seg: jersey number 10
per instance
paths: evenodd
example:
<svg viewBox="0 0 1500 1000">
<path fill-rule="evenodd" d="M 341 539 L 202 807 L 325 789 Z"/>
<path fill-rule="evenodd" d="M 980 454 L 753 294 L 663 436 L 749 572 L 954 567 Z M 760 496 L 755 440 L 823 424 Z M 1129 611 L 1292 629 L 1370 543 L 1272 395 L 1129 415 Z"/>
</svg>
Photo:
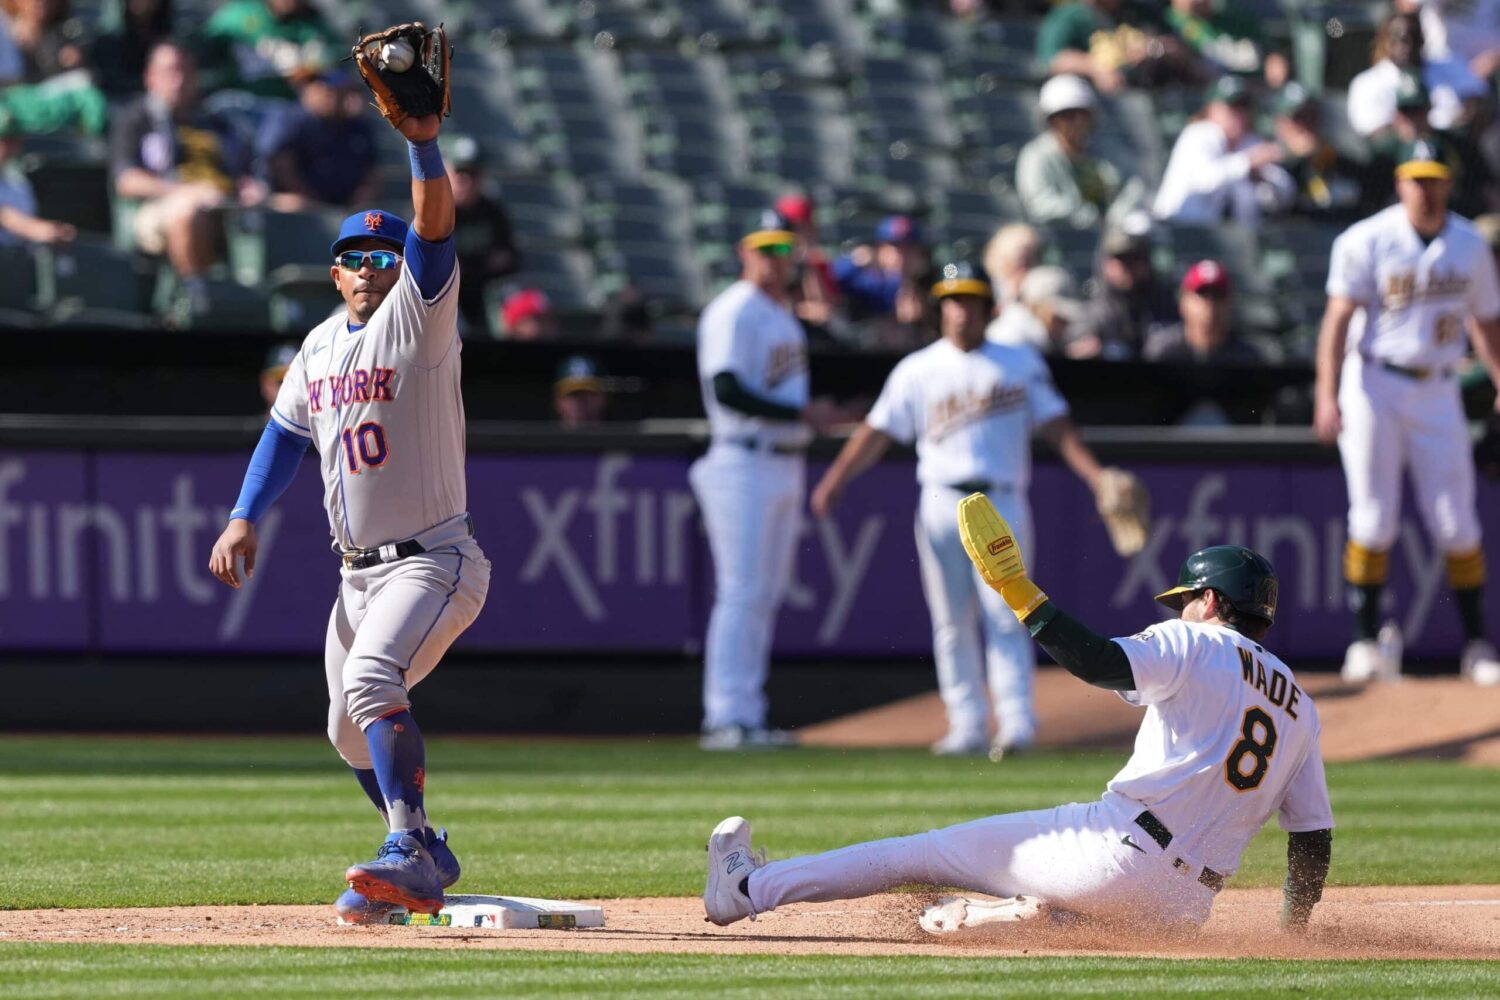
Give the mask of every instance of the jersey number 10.
<svg viewBox="0 0 1500 1000">
<path fill-rule="evenodd" d="M 374 468 L 383 465 L 387 459 L 389 452 L 383 428 L 380 424 L 374 421 L 367 421 L 354 428 L 345 428 L 341 434 L 342 445 L 349 472 L 356 475 L 360 474 L 364 467 Z"/>
</svg>

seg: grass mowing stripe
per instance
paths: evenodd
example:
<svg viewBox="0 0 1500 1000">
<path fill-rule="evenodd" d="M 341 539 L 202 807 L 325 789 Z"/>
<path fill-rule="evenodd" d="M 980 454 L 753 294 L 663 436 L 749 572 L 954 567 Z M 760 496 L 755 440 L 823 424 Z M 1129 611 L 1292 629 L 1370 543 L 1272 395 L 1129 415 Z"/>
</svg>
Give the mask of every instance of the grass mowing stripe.
<svg viewBox="0 0 1500 1000">
<path fill-rule="evenodd" d="M 988 815 L 1094 798 L 1124 759 L 1123 753 L 1042 752 L 1003 762 L 935 759 L 924 752 L 808 750 L 760 755 L 705 755 L 687 740 L 536 742 L 438 738 L 429 742 L 429 802 L 438 821 L 450 827 L 465 873 L 463 888 L 558 897 L 694 895 L 701 891 L 703 841 L 714 822 L 733 812 L 749 815 L 773 857 L 824 850 L 856 840 L 904 834 Z M 4 736 L 0 744 L 8 775 L 0 813 L 12 849 L 0 858 L 0 907 L 31 907 L 273 902 L 326 904 L 338 893 L 343 867 L 372 853 L 381 833 L 377 818 L 331 748 L 317 738 L 108 738 Z M 1330 765 L 1329 778 L 1338 823 L 1333 884 L 1500 882 L 1500 853 L 1492 850 L 1500 791 L 1493 772 L 1430 760 Z M 1285 839 L 1273 823 L 1250 847 L 1234 885 L 1278 885 L 1284 875 Z"/>
<path fill-rule="evenodd" d="M 1251 961 L 1046 958 L 1021 959 L 897 957 L 670 955 L 618 955 L 528 952 L 0 944 L 0 975 L 9 996 L 40 998 L 83 996 L 173 998 L 212 994 L 216 999 L 387 995 L 398 982 L 424 994 L 451 997 L 556 997 L 561 995 L 746 998 L 796 994 L 841 997 L 971 997 L 976 995 L 1093 998 L 1225 994 L 1282 997 L 1358 998 L 1465 997 L 1493 995 L 1496 963 L 1464 962 Z"/>
</svg>

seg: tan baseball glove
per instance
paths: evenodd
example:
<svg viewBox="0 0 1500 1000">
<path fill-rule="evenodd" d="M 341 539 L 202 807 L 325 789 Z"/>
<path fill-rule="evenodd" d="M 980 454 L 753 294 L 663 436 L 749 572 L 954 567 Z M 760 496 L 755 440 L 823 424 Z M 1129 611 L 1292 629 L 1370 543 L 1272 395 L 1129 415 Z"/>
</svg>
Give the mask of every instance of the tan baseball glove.
<svg viewBox="0 0 1500 1000">
<path fill-rule="evenodd" d="M 442 25 L 430 30 L 420 22 L 410 22 L 360 37 L 352 53 L 358 72 L 373 95 L 377 108 L 393 127 L 398 127 L 407 117 L 448 116 L 451 106 L 450 83 L 451 50 Z M 411 60 L 409 65 L 403 66 L 406 48 L 410 46 Z"/>
<path fill-rule="evenodd" d="M 1133 474 L 1120 468 L 1105 468 L 1095 490 L 1096 507 L 1104 521 L 1112 544 L 1118 554 L 1123 557 L 1133 556 L 1143 548 L 1149 535 L 1149 497 L 1143 483 Z"/>
</svg>

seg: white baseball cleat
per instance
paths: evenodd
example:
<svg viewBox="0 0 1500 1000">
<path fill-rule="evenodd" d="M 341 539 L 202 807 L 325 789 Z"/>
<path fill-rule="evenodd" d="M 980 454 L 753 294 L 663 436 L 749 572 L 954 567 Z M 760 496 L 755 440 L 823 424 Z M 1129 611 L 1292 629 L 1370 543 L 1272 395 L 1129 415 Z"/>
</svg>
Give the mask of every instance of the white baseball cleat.
<svg viewBox="0 0 1500 1000">
<path fill-rule="evenodd" d="M 1396 681 L 1400 679 L 1402 668 L 1404 644 L 1400 627 L 1393 621 L 1387 621 L 1377 633 L 1376 642 L 1388 674 L 1380 678 L 1389 681 Z"/>
<path fill-rule="evenodd" d="M 712 832 L 707 845 L 707 880 L 703 897 L 707 919 L 720 926 L 726 926 L 747 917 L 753 920 L 756 914 L 747 892 L 742 887 L 752 872 L 766 863 L 765 851 L 755 852 L 751 850 L 751 826 L 744 817 L 734 816 L 722 821 Z"/>
<path fill-rule="evenodd" d="M 1347 683 L 1364 683 L 1372 681 L 1393 681 L 1400 677 L 1400 661 L 1390 655 L 1393 648 L 1398 657 L 1400 646 L 1399 633 L 1396 633 L 1394 647 L 1388 641 L 1383 649 L 1379 639 L 1357 640 L 1348 647 L 1341 672 L 1342 679 Z M 1380 631 L 1385 634 L 1388 626 Z"/>
<path fill-rule="evenodd" d="M 1460 664 L 1460 675 L 1479 685 L 1490 686 L 1500 684 L 1500 656 L 1493 645 L 1485 639 L 1474 639 L 1465 644 L 1461 657 Z"/>
<path fill-rule="evenodd" d="M 729 725 L 705 730 L 699 738 L 699 749 L 714 751 L 766 750 L 788 748 L 798 746 L 798 739 L 794 734 L 784 730 L 736 725 Z"/>
<path fill-rule="evenodd" d="M 940 935 L 954 933 L 962 929 L 996 923 L 1014 923 L 1038 918 L 1045 913 L 1045 905 L 1037 897 L 1016 896 L 993 901 L 984 901 L 955 896 L 940 897 L 938 902 L 926 908 L 919 918 L 919 926 L 929 934 Z"/>
<path fill-rule="evenodd" d="M 986 735 L 967 736 L 950 732 L 930 746 L 930 752 L 936 756 L 972 756 L 983 757 L 990 752 L 990 741 Z"/>
</svg>

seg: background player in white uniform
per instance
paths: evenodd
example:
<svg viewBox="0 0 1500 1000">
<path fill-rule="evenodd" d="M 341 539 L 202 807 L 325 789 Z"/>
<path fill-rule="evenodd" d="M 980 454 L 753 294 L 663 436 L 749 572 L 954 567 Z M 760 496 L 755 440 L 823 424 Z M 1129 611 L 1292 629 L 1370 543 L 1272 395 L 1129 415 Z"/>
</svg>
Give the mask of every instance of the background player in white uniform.
<svg viewBox="0 0 1500 1000">
<path fill-rule="evenodd" d="M 805 451 L 814 432 L 825 426 L 828 410 L 810 401 L 806 341 L 802 326 L 788 307 L 787 287 L 792 270 L 795 233 L 772 211 L 739 244 L 743 276 L 705 307 L 697 331 L 698 368 L 711 435 L 710 449 L 690 469 L 690 482 L 701 509 L 715 566 L 716 591 L 705 642 L 703 748 L 718 750 L 783 745 L 789 737 L 767 728 L 767 702 L 764 692 L 776 614 L 793 572 L 805 483 Z"/>
<path fill-rule="evenodd" d="M 855 898 L 903 884 L 951 885 L 1002 897 L 1027 896 L 1074 913 L 1144 924 L 1195 927 L 1207 920 L 1215 894 L 1237 869 L 1242 851 L 1273 812 L 1289 834 L 1285 924 L 1303 927 L 1320 896 L 1331 853 L 1333 823 L 1319 747 L 1319 713 L 1290 670 L 1258 641 L 1274 619 L 1277 583 L 1269 562 L 1239 546 L 1212 546 L 1188 557 L 1176 587 L 1157 597 L 1181 618 L 1155 624 L 1136 636 L 1106 640 L 1056 608 L 1026 576 L 1016 540 L 989 501 L 977 494 L 963 501 L 959 513 L 966 546 L 986 579 L 1044 648 L 1075 675 L 1147 708 L 1132 756 L 1097 802 L 992 817 L 920 834 L 860 844 L 819 855 L 767 863 L 751 852 L 749 823 L 737 816 L 722 822 L 710 838 L 705 906 L 709 920 L 722 925 L 792 902 Z M 938 931 L 983 921 L 987 905 L 958 899 L 924 915 L 923 928 Z"/>
<path fill-rule="evenodd" d="M 1409 467 L 1420 510 L 1434 544 L 1444 552 L 1466 638 L 1460 664 L 1464 674 L 1500 683 L 1495 649 L 1483 636 L 1482 593 L 1485 571 L 1475 496 L 1475 469 L 1455 371 L 1465 352 L 1465 331 L 1470 329 L 1477 354 L 1500 385 L 1500 283 L 1489 247 L 1471 224 L 1446 210 L 1451 180 L 1445 164 L 1413 159 L 1397 168 L 1398 203 L 1352 226 L 1334 243 L 1326 289 L 1329 297 L 1318 343 L 1315 424 L 1320 440 L 1339 443 L 1349 500 L 1345 571 L 1354 610 L 1354 638 L 1343 665 L 1346 679 L 1390 678 L 1399 672 L 1399 633 L 1393 624 L 1377 631 L 1382 589 L 1387 579 L 1389 553 L 1398 536 L 1403 471 Z"/>
<path fill-rule="evenodd" d="M 289 484 L 309 442 L 317 449 L 335 550 L 343 556 L 342 581 L 326 631 L 325 658 L 330 700 L 328 735 L 388 824 L 389 833 L 375 860 L 346 871 L 350 886 L 335 906 L 343 917 L 356 921 L 379 919 L 396 904 L 435 913 L 460 870 L 442 834 L 433 832 L 424 810 L 425 753 L 421 734 L 410 711 L 409 689 L 430 673 L 455 638 L 478 616 L 488 590 L 489 564 L 475 542 L 466 502 L 464 410 L 461 397 L 453 195 L 437 149 L 438 117 L 407 118 L 399 128 L 412 146 L 414 225 L 377 209 L 349 216 L 334 244 L 331 276 L 347 308 L 314 328 L 292 362 L 227 527 L 214 546 L 209 569 L 229 586 L 240 587 L 238 560 L 253 574 L 257 544 L 254 523 Z"/>
<path fill-rule="evenodd" d="M 1025 555 L 1033 557 L 1029 488 L 1031 435 L 1034 431 L 1050 442 L 1079 477 L 1094 489 L 1105 473 L 1082 441 L 1040 355 L 1030 348 L 986 342 L 985 330 L 993 302 L 992 287 L 982 271 L 964 262 L 946 264 L 930 292 L 939 302 L 941 339 L 903 359 L 893 370 L 873 408 L 812 493 L 811 510 L 820 517 L 830 514 L 849 482 L 879 461 L 891 442 L 916 443 L 920 492 L 916 533 L 923 588 L 933 626 L 936 672 L 948 719 L 948 733 L 932 747 L 939 754 L 982 754 L 991 750 L 985 679 L 999 731 L 993 747 L 1000 752 L 1027 747 L 1036 737 L 1031 684 L 1036 660 L 1030 639 L 994 592 L 983 586 L 964 551 L 953 516 L 954 505 L 967 493 L 984 492 L 1005 514 Z"/>
</svg>

